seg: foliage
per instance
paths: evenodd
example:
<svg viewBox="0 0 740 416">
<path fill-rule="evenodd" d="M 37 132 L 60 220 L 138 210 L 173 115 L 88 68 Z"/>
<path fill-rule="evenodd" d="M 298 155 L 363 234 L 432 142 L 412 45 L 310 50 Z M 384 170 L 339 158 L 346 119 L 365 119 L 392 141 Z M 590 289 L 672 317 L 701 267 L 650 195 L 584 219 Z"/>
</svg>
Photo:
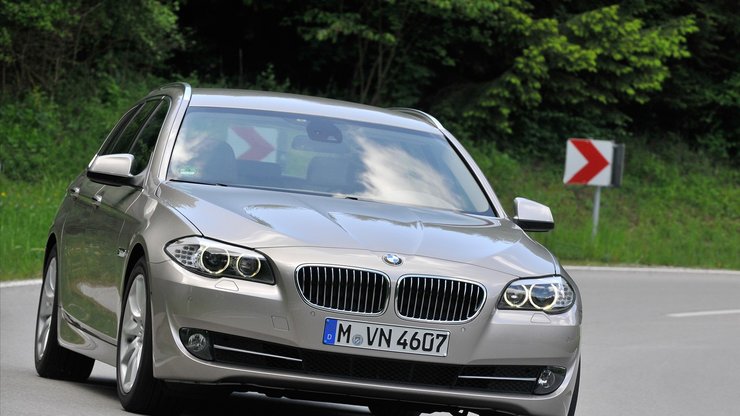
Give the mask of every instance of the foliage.
<svg viewBox="0 0 740 416">
<path fill-rule="evenodd" d="M 354 3 L 316 1 L 292 17 L 291 23 L 296 25 L 297 30 L 313 49 L 313 53 L 320 54 L 327 49 L 344 51 L 329 58 L 324 66 L 347 68 L 351 65 L 350 77 L 343 81 L 349 84 L 343 86 L 350 99 L 374 105 L 392 104 L 397 105 L 413 105 L 435 77 L 435 67 L 454 67 L 459 61 L 454 55 L 455 44 L 471 41 L 481 43 L 489 43 L 484 33 L 477 31 L 469 31 L 467 23 L 478 18 L 485 10 L 498 8 L 495 3 L 480 0 L 459 2 L 441 1 L 398 1 L 374 0 Z"/>
<path fill-rule="evenodd" d="M 714 164 L 705 156 L 695 154 L 684 146 L 677 146 L 662 154 L 655 154 L 646 143 L 632 146 L 627 153 L 627 169 L 622 188 L 606 189 L 602 192 L 602 207 L 599 233 L 596 240 L 591 240 L 591 215 L 594 188 L 578 186 L 563 187 L 558 166 L 529 163 L 515 160 L 489 143 L 482 142 L 465 144 L 491 182 L 504 205 L 510 209 L 513 197 L 521 196 L 537 200 L 552 207 L 557 227 L 551 232 L 531 235 L 542 242 L 566 264 L 581 263 L 642 264 L 740 269 L 740 258 L 736 254 L 740 241 L 740 176 L 736 169 Z M 0 272 L 0 280 L 40 276 L 46 233 L 71 176 L 62 180 L 48 177 L 36 183 L 10 181 L 0 175 Z"/>
<path fill-rule="evenodd" d="M 15 94 L 35 88 L 53 95 L 71 76 L 77 82 L 90 80 L 90 72 L 118 73 L 128 70 L 147 71 L 161 64 L 175 48 L 182 47 L 183 41 L 177 23 L 178 2 L 163 2 L 155 0 L 144 0 L 132 2 L 83 0 L 0 0 L 0 66 L 3 94 Z"/>
<path fill-rule="evenodd" d="M 670 59 L 686 58 L 688 54 L 685 46 L 686 36 L 697 31 L 691 16 L 675 19 L 660 26 L 646 27 L 642 20 L 622 13 L 619 6 L 607 6 L 575 14 L 562 13 L 558 16 L 532 18 L 525 3 L 507 29 L 507 41 L 516 52 L 506 62 L 503 72 L 494 77 L 450 94 L 447 104 L 452 106 L 445 112 L 454 114 L 462 108 L 468 119 L 464 125 L 468 130 L 487 131 L 505 149 L 547 154 L 560 147 L 564 139 L 576 135 L 613 138 L 615 133 L 623 132 L 630 120 L 618 107 L 624 103 L 646 103 L 652 92 L 660 90 L 669 73 L 667 65 Z"/>
<path fill-rule="evenodd" d="M 740 7 L 728 0 L 623 0 L 617 3 L 604 0 L 366 0 L 287 0 L 272 2 L 237 0 L 225 2 L 162 0 L 0 0 L 0 190 L 14 197 L 0 201 L 0 230 L 4 238 L 0 245 L 0 267 L 15 263 L 6 261 L 38 248 L 57 200 L 25 198 L 29 194 L 55 195 L 84 166 L 123 111 L 158 84 L 181 79 L 198 86 L 250 88 L 328 96 L 384 106 L 413 106 L 428 110 L 465 142 L 504 200 L 520 194 L 556 206 L 557 230 L 540 238 L 565 259 L 728 267 L 739 267 L 733 251 L 738 245 L 738 192 L 737 149 L 740 133 Z M 567 137 L 590 137 L 628 142 L 626 178 L 622 189 L 604 191 L 602 230 L 596 242 L 589 239 L 591 189 L 561 186 L 562 144 Z"/>
<path fill-rule="evenodd" d="M 717 159 L 733 161 L 737 165 L 737 147 L 740 140 L 740 53 L 740 9 L 734 1 L 709 1 L 663 0 L 646 2 L 634 0 L 624 6 L 631 11 L 645 16 L 647 22 L 663 21 L 677 14 L 689 12 L 694 16 L 698 30 L 689 37 L 687 45 L 691 58 L 684 61 L 675 61 L 668 64 L 672 75 L 667 81 L 662 92 L 654 96 L 652 101 L 643 106 L 627 109 L 635 122 L 635 130 L 647 132 L 656 137 L 655 143 L 666 137 L 677 138 L 691 144 L 693 148 L 700 149 Z"/>
<path fill-rule="evenodd" d="M 53 145 L 58 139 L 57 135 L 60 130 L 60 121 L 57 116 L 59 111 L 58 106 L 51 102 L 40 91 L 33 91 L 18 103 L 8 103 L 0 106 L 0 133 L 2 137 L 0 144 L 0 171 L 4 172 L 10 179 L 35 180 L 42 178 L 41 166 L 54 160 L 52 156 Z"/>
<path fill-rule="evenodd" d="M 657 142 L 671 136 L 731 161 L 739 134 L 737 112 L 740 9 L 725 0 L 690 2 L 686 0 L 625 0 L 621 2 L 565 0 L 550 2 L 518 0 L 371 0 L 357 3 L 340 0 L 227 3 L 215 11 L 207 2 L 185 2 L 180 12 L 181 24 L 193 35 L 193 46 L 176 53 L 170 63 L 204 81 L 232 86 L 247 86 L 271 63 L 276 79 L 290 80 L 290 90 L 386 106 L 415 106 L 430 110 L 459 134 L 480 141 L 494 141 L 501 149 L 535 157 L 552 154 L 567 137 L 581 136 L 629 141 L 632 136 L 655 135 Z"/>
<path fill-rule="evenodd" d="M 44 248 L 49 228 L 69 182 L 56 179 L 44 179 L 36 183 L 31 183 L 16 181 L 9 181 L 0 173 L 0 233 L 3 237 L 0 241 L 0 280 L 19 279 L 34 277 L 40 277 L 42 271 Z"/>
<path fill-rule="evenodd" d="M 600 222 L 596 240 L 591 240 L 593 199 L 593 187 L 563 186 L 560 166 L 549 163 L 529 163 L 514 160 L 488 143 L 465 143 L 486 174 L 504 205 L 509 208 L 514 197 L 521 196 L 539 201 L 551 207 L 557 225 L 551 233 L 530 233 L 564 262 L 670 265 L 674 266 L 740 269 L 740 259 L 735 253 L 740 241 L 740 174 L 736 169 L 714 164 L 705 156 L 696 154 L 685 146 L 675 146 L 658 154 L 645 143 L 637 143 L 628 149 L 623 187 L 603 189 Z"/>
<path fill-rule="evenodd" d="M 147 93 L 151 85 L 157 85 L 163 81 L 150 77 L 134 82 L 104 77 L 99 79 L 97 95 L 71 96 L 62 104 L 57 103 L 46 93 L 34 90 L 19 101 L 0 102 L 0 171 L 8 180 L 35 181 L 46 178 L 70 180 L 89 161 L 119 117 L 135 102 Z"/>
</svg>

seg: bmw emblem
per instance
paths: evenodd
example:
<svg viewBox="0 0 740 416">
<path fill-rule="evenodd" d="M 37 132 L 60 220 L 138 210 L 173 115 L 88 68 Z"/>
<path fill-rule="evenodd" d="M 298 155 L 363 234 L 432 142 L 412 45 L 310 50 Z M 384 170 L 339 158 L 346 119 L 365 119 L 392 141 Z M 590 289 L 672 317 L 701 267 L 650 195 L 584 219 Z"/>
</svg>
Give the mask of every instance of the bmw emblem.
<svg viewBox="0 0 740 416">
<path fill-rule="evenodd" d="M 385 254 L 383 257 L 383 261 L 388 264 L 390 265 L 397 266 L 401 264 L 402 263 L 402 259 L 397 255 L 393 254 Z"/>
</svg>

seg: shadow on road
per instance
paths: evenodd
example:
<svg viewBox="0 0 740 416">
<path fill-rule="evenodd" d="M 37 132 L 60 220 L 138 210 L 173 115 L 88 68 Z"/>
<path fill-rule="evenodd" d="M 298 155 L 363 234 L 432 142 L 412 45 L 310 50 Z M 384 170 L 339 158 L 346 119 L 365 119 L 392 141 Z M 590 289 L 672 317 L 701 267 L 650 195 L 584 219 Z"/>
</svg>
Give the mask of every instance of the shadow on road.
<svg viewBox="0 0 740 416">
<path fill-rule="evenodd" d="M 182 416 L 212 416 L 215 410 L 222 416 L 242 416 L 247 412 L 254 414 L 271 415 L 331 416 L 366 416 L 370 414 L 366 407 L 288 399 L 284 398 L 270 398 L 258 393 L 237 393 L 217 395 L 212 392 L 202 395 L 193 392 L 186 397 L 181 393 Z M 115 400 L 117 407 L 118 403 L 115 380 L 110 378 L 93 376 L 85 382 L 77 384 L 82 388 L 93 394 L 109 399 Z"/>
<path fill-rule="evenodd" d="M 270 398 L 257 393 L 233 393 L 225 399 L 190 400 L 181 415 L 193 416 L 212 415 L 215 408 L 221 416 L 243 416 L 247 410 L 251 413 L 269 415 L 332 416 L 350 416 L 361 415 L 366 416 L 370 413 L 366 407 L 343 405 L 327 403 L 294 400 L 282 398 Z"/>
</svg>

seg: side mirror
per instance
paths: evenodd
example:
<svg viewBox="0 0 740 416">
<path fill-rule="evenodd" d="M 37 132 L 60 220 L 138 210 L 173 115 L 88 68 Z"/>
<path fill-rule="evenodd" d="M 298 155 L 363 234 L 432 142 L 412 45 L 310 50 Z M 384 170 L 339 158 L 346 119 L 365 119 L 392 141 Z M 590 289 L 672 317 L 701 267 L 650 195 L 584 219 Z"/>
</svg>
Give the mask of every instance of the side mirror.
<svg viewBox="0 0 740 416">
<path fill-rule="evenodd" d="M 134 160 L 134 156 L 130 154 L 110 154 L 97 156 L 92 162 L 87 171 L 87 177 L 96 182 L 108 185 L 116 186 L 127 185 L 135 185 L 134 176 L 130 173 Z"/>
<path fill-rule="evenodd" d="M 550 208 L 537 202 L 523 198 L 518 197 L 514 199 L 515 205 L 515 214 L 513 218 L 514 222 L 525 231 L 538 232 L 545 232 L 554 229 L 554 220 Z"/>
</svg>

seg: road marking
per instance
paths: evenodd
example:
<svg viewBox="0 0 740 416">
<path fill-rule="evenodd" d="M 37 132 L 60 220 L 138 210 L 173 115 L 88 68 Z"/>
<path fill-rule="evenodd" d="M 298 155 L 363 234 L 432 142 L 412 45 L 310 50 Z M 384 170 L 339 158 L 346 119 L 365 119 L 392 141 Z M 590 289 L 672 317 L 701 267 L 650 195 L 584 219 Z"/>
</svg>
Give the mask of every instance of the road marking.
<svg viewBox="0 0 740 416">
<path fill-rule="evenodd" d="M 698 317 L 705 316 L 730 315 L 731 314 L 740 314 L 740 309 L 734 309 L 732 310 L 726 310 L 704 311 L 676 313 L 669 314 L 666 316 L 673 318 Z"/>
<path fill-rule="evenodd" d="M 736 270 L 718 269 L 701 269 L 665 267 L 627 267 L 589 266 L 567 265 L 562 266 L 568 271 L 572 270 L 577 271 L 594 271 L 617 272 L 645 272 L 668 273 L 683 273 L 706 274 L 729 275 L 734 275 L 740 277 L 740 271 Z"/>
<path fill-rule="evenodd" d="M 32 279 L 28 280 L 11 281 L 5 282 L 0 282 L 0 289 L 5 288 L 16 287 L 29 286 L 41 284 L 41 279 Z"/>
</svg>

